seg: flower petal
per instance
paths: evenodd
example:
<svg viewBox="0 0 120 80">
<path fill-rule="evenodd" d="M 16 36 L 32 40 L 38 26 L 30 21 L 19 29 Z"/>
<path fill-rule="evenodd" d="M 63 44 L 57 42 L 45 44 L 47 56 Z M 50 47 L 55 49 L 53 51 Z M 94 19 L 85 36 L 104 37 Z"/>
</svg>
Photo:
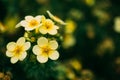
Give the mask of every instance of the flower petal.
<svg viewBox="0 0 120 80">
<path fill-rule="evenodd" d="M 25 27 L 25 29 L 26 31 L 30 31 L 36 28 L 37 27 L 30 28 L 32 27 Z"/>
<path fill-rule="evenodd" d="M 50 11 L 47 11 L 48 14 L 50 18 L 59 23 L 63 25 L 66 25 L 66 23 L 52 14 Z"/>
<path fill-rule="evenodd" d="M 48 39 L 44 37 L 40 37 L 37 42 L 40 47 L 42 47 L 48 45 Z"/>
<path fill-rule="evenodd" d="M 20 37 L 17 41 L 17 45 L 24 45 L 25 41 L 25 38 L 24 37 Z"/>
<path fill-rule="evenodd" d="M 28 26 L 28 23 L 24 20 L 20 22 L 20 25 L 24 27 Z"/>
<path fill-rule="evenodd" d="M 58 51 L 51 51 L 49 54 L 49 58 L 53 60 L 57 60 L 59 58 L 59 54 Z"/>
<path fill-rule="evenodd" d="M 30 21 L 33 19 L 33 16 L 27 16 L 26 15 L 25 20 L 29 22 Z"/>
<path fill-rule="evenodd" d="M 24 45 L 25 50 L 28 50 L 29 49 L 31 45 L 30 42 L 26 42 Z"/>
<path fill-rule="evenodd" d="M 27 52 L 23 52 L 23 54 L 22 52 L 20 56 L 19 54 L 19 60 L 22 61 L 26 58 L 27 54 Z"/>
<path fill-rule="evenodd" d="M 32 50 L 35 55 L 40 55 L 42 52 L 41 48 L 37 45 L 35 45 Z"/>
<path fill-rule="evenodd" d="M 15 49 L 16 45 L 16 43 L 15 42 L 11 42 L 7 44 L 7 50 L 12 51 Z"/>
<path fill-rule="evenodd" d="M 45 34 L 48 32 L 45 27 L 46 26 L 41 26 L 39 29 L 40 33 Z"/>
<path fill-rule="evenodd" d="M 38 56 L 37 55 L 37 60 L 41 63 L 46 63 L 48 61 L 48 57 L 47 54 L 42 54 Z"/>
<path fill-rule="evenodd" d="M 55 50 L 56 49 L 58 48 L 58 44 L 57 41 L 53 40 L 49 42 L 49 44 L 50 48 Z"/>
<path fill-rule="evenodd" d="M 52 35 L 53 35 L 57 34 L 57 30 L 56 29 L 52 29 L 47 32 Z"/>
<path fill-rule="evenodd" d="M 59 26 L 55 26 L 57 25 L 53 26 L 57 29 L 59 29 Z"/>
<path fill-rule="evenodd" d="M 36 20 L 40 22 L 42 17 L 43 16 L 39 15 L 35 17 Z"/>
<path fill-rule="evenodd" d="M 20 22 L 14 27 L 17 28 L 21 26 Z"/>
<path fill-rule="evenodd" d="M 16 57 L 12 57 L 11 60 L 12 65 L 13 64 L 17 62 L 18 61 L 18 57 L 14 56 Z"/>
<path fill-rule="evenodd" d="M 44 22 L 45 24 L 46 19 L 45 16 L 42 15 L 41 19 L 43 24 Z"/>
<path fill-rule="evenodd" d="M 6 56 L 10 57 L 14 56 L 14 53 L 10 51 L 6 51 Z"/>
</svg>

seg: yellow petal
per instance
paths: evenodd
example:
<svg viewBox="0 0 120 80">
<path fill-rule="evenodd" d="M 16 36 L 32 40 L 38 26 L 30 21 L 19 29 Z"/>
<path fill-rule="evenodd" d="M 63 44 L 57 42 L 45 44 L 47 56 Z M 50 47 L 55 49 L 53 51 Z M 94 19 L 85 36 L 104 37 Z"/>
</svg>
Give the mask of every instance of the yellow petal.
<svg viewBox="0 0 120 80">
<path fill-rule="evenodd" d="M 16 45 L 16 43 L 15 42 L 11 42 L 7 44 L 7 50 L 12 51 L 15 49 Z"/>
<path fill-rule="evenodd" d="M 39 23 L 41 20 L 42 16 L 40 15 L 36 16 L 35 18 Z"/>
<path fill-rule="evenodd" d="M 36 28 L 37 27 L 30 28 L 32 27 L 27 27 L 26 25 L 25 29 L 26 31 L 30 31 Z"/>
<path fill-rule="evenodd" d="M 13 64 L 17 62 L 18 61 L 18 57 L 12 57 L 11 60 L 12 65 Z"/>
<path fill-rule="evenodd" d="M 42 23 L 45 23 L 46 19 L 45 16 L 42 15 L 42 19 L 41 17 Z"/>
<path fill-rule="evenodd" d="M 17 45 L 24 45 L 25 41 L 25 38 L 24 37 L 20 37 L 17 41 Z"/>
<path fill-rule="evenodd" d="M 44 37 L 40 37 L 37 42 L 38 44 L 38 46 L 42 47 L 48 45 L 48 39 Z"/>
<path fill-rule="evenodd" d="M 30 42 L 26 42 L 24 45 L 26 51 L 27 50 L 29 49 L 31 45 Z"/>
<path fill-rule="evenodd" d="M 53 35 L 57 34 L 57 30 L 55 29 L 51 29 L 53 30 L 49 30 L 48 33 L 52 35 Z"/>
<path fill-rule="evenodd" d="M 42 52 L 41 48 L 37 45 L 35 45 L 32 50 L 35 55 L 40 55 Z"/>
<path fill-rule="evenodd" d="M 45 24 L 47 24 L 51 26 L 55 25 L 54 24 L 54 22 L 50 19 L 46 19 L 45 22 Z"/>
<path fill-rule="evenodd" d="M 24 20 L 20 22 L 20 25 L 24 27 L 28 26 L 28 23 Z M 19 27 L 19 24 L 18 25 Z"/>
<path fill-rule="evenodd" d="M 41 26 L 39 29 L 40 33 L 45 34 L 47 33 L 47 31 L 45 27 L 46 26 Z"/>
<path fill-rule="evenodd" d="M 15 27 L 16 28 L 20 27 L 21 25 L 20 21 Z"/>
<path fill-rule="evenodd" d="M 50 18 L 59 23 L 63 25 L 66 25 L 66 23 L 60 19 L 56 17 L 49 11 L 47 11 L 48 14 Z"/>
<path fill-rule="evenodd" d="M 49 44 L 50 48 L 55 50 L 56 49 L 58 48 L 58 43 L 54 40 L 50 41 Z"/>
<path fill-rule="evenodd" d="M 59 58 L 59 54 L 58 51 L 51 51 L 49 54 L 49 58 L 53 60 L 57 60 Z"/>
<path fill-rule="evenodd" d="M 33 16 L 27 16 L 26 15 L 25 20 L 29 22 L 30 21 L 33 19 Z"/>
<path fill-rule="evenodd" d="M 55 25 L 55 27 L 54 25 L 55 29 L 59 29 L 59 27 Z"/>
<path fill-rule="evenodd" d="M 46 54 L 42 54 L 38 56 L 37 55 L 37 60 L 41 63 L 46 63 L 48 60 L 48 56 Z"/>
<path fill-rule="evenodd" d="M 19 60 L 22 61 L 26 58 L 27 54 L 27 52 L 24 52 L 19 55 Z"/>
<path fill-rule="evenodd" d="M 6 51 L 6 56 L 10 57 L 14 56 L 14 53 L 10 51 Z"/>
</svg>

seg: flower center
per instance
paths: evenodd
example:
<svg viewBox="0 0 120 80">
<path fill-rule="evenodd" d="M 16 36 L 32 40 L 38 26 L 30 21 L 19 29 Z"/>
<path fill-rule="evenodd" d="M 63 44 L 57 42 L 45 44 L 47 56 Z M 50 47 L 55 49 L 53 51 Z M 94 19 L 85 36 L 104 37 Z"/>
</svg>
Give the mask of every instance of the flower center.
<svg viewBox="0 0 120 80">
<path fill-rule="evenodd" d="M 33 19 L 34 20 L 31 20 L 29 24 L 30 24 L 30 27 L 33 27 L 39 24 L 38 23 L 37 21 Z"/>
<path fill-rule="evenodd" d="M 46 29 L 51 29 L 53 25 L 51 21 L 46 21 L 45 25 L 46 27 Z"/>
<path fill-rule="evenodd" d="M 15 54 L 20 54 L 23 50 L 22 46 L 16 46 L 15 51 L 14 49 Z"/>
<path fill-rule="evenodd" d="M 41 48 L 44 50 L 41 52 L 45 53 L 49 54 L 48 53 L 52 50 L 46 46 L 46 47 Z"/>
</svg>

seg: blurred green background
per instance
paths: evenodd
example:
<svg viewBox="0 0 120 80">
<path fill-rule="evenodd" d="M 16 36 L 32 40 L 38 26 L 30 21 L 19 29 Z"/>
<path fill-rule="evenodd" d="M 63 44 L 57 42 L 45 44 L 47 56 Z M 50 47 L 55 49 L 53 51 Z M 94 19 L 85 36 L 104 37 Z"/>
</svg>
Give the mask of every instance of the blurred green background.
<svg viewBox="0 0 120 80">
<path fill-rule="evenodd" d="M 27 73 L 23 69 L 24 66 L 19 65 L 21 64 L 16 64 L 12 65 L 9 60 L 5 55 L 6 48 L 6 44 L 11 41 L 15 41 L 21 36 L 23 36 L 24 32 L 24 28 L 15 28 L 15 25 L 22 20 L 23 20 L 26 15 L 30 15 L 34 16 L 39 15 L 44 15 L 48 16 L 46 12 L 48 10 L 53 14 L 69 24 L 69 25 L 65 26 L 65 33 L 63 38 L 64 38 L 63 42 L 59 51 L 60 53 L 60 57 L 58 61 L 58 64 L 56 68 L 57 70 L 54 76 L 50 76 L 49 72 L 44 74 L 48 75 L 48 78 L 42 77 L 44 78 L 36 78 L 36 80 L 120 80 L 120 1 L 118 0 L 0 0 L 0 80 L 32 80 L 35 78 L 27 79 Z M 34 76 L 36 75 L 30 74 Z"/>
</svg>

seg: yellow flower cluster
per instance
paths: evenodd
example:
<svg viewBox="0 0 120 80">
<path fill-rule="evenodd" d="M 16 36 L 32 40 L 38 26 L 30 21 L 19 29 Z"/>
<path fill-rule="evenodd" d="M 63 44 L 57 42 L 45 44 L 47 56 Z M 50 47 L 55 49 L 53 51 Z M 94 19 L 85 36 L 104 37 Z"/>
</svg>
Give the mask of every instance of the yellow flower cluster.
<svg viewBox="0 0 120 80">
<path fill-rule="evenodd" d="M 56 25 L 55 25 L 54 21 L 62 25 L 66 25 L 65 24 L 62 20 L 57 18 L 54 16 L 48 11 L 47 12 L 51 19 L 46 19 L 44 15 L 39 15 L 35 17 L 31 16 L 30 15 L 25 17 L 25 20 L 20 21 L 16 26 L 16 27 L 20 27 L 20 26 L 24 27 L 24 28 L 26 32 L 25 31 L 25 35 L 24 37 L 20 37 L 17 41 L 18 42 L 11 42 L 7 44 L 7 47 L 6 56 L 11 57 L 11 63 L 13 63 L 13 64 L 20 60 L 21 61 L 23 61 L 29 53 L 27 53 L 27 50 L 32 48 L 29 48 L 33 46 L 32 51 L 36 57 L 38 62 L 42 63 L 46 63 L 48 60 L 48 58 L 52 60 L 57 60 L 59 57 L 59 52 L 57 51 L 58 45 L 58 43 L 56 37 L 54 37 L 58 32 L 59 27 Z M 37 42 L 37 45 L 33 45 L 32 42 Z M 25 42 L 26 39 L 29 42 Z M 48 36 L 50 37 L 45 37 Z M 34 35 L 36 36 L 33 36 Z"/>
</svg>

